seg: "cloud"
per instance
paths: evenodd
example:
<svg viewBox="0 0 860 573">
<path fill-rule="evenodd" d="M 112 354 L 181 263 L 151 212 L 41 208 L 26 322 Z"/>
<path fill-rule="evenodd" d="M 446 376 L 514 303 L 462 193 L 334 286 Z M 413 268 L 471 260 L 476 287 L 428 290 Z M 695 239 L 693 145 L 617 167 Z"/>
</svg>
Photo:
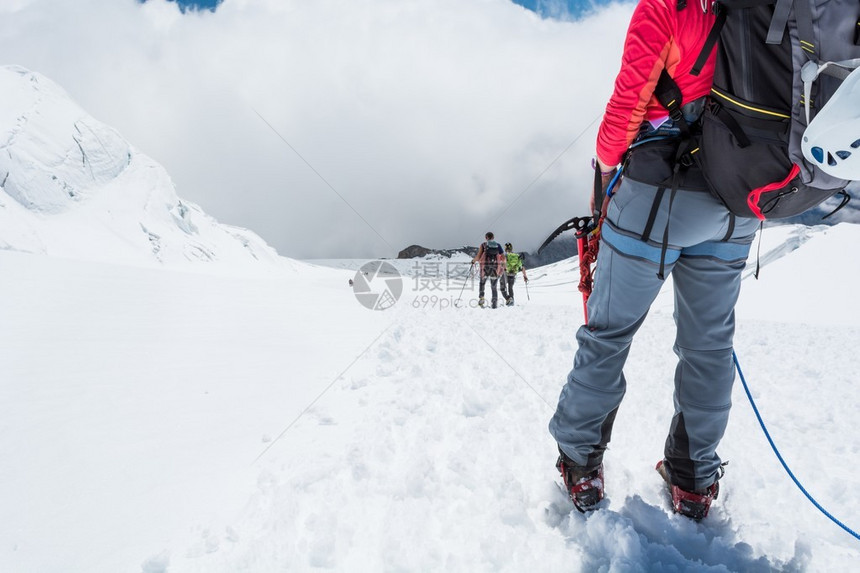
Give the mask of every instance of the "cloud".
<svg viewBox="0 0 860 573">
<path fill-rule="evenodd" d="M 181 13 L 175 4 L 157 0 L 140 4 L 133 0 L 10 0 L 1 6 L 0 51 L 8 60 L 51 77 L 96 118 L 118 129 L 133 145 L 167 167 L 182 198 L 198 203 L 221 222 L 253 229 L 284 255 L 301 258 L 393 256 L 410 243 L 442 248 L 478 243 L 487 229 L 522 249 L 535 248 L 562 220 L 586 210 L 596 124 L 612 86 L 632 5 L 613 5 L 580 22 L 545 20 L 511 2 L 474 0 L 227 0 L 215 11 Z"/>
</svg>

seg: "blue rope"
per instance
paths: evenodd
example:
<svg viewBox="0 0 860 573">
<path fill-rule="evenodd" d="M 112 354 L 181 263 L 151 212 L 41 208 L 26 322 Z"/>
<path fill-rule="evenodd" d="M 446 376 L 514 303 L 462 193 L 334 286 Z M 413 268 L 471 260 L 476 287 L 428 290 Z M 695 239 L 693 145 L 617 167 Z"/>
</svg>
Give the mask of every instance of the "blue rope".
<svg viewBox="0 0 860 573">
<path fill-rule="evenodd" d="M 745 391 L 761 427 L 771 447 L 785 470 L 797 486 L 813 505 L 836 524 L 854 537 L 860 540 L 860 535 L 848 527 L 822 507 L 807 491 L 795 476 L 784 460 L 772 439 L 759 413 L 739 364 L 737 356 L 733 350 L 733 359 L 737 370 Z"/>
</svg>

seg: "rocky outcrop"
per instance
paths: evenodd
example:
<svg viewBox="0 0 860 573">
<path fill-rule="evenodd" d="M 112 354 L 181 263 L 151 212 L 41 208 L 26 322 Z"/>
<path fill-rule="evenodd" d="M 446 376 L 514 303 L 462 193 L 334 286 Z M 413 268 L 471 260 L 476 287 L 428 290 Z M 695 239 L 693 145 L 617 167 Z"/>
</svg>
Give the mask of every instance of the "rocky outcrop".
<svg viewBox="0 0 860 573">
<path fill-rule="evenodd" d="M 423 247 L 419 245 L 412 245 L 399 252 L 397 258 L 402 259 L 421 258 L 430 255 L 441 256 L 439 257 L 450 258 L 456 254 L 461 253 L 467 254 L 468 256 L 473 257 L 477 254 L 477 247 L 465 246 L 453 249 L 444 249 L 440 250 Z"/>
</svg>

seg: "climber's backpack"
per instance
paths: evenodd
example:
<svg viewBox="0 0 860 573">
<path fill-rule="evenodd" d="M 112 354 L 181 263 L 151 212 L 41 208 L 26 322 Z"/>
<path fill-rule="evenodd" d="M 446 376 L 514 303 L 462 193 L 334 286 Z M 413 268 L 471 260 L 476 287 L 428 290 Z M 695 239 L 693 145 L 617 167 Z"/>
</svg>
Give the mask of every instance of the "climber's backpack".
<svg viewBox="0 0 860 573">
<path fill-rule="evenodd" d="M 805 159 L 801 150 L 801 139 L 808 123 L 825 104 L 847 75 L 860 64 L 860 0 L 716 0 L 716 22 L 692 73 L 698 73 L 718 39 L 713 87 L 704 114 L 697 148 L 692 154 L 701 169 L 710 190 L 736 215 L 761 219 L 784 218 L 802 213 L 838 193 L 844 197 L 840 209 L 849 198 L 844 189 L 851 182 L 832 177 Z"/>
<path fill-rule="evenodd" d="M 504 251 L 501 245 L 496 240 L 489 240 L 483 244 L 483 258 L 481 262 L 485 267 L 495 267 L 499 262 L 499 257 L 504 256 Z"/>
</svg>

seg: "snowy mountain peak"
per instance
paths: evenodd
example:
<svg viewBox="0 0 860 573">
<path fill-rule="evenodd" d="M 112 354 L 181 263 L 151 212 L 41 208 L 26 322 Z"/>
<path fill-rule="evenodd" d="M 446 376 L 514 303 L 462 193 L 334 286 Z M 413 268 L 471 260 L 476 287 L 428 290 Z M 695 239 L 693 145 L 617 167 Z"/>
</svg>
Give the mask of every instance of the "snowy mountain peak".
<svg viewBox="0 0 860 573">
<path fill-rule="evenodd" d="M 93 119 L 74 103 L 63 90 L 42 76 L 20 67 L 4 69 L 4 91 L 11 96 L 12 104 L 3 110 L 4 114 L 0 126 L 4 135 L 0 160 L 0 173 L 4 174 L 3 183 L 4 191 L 19 203 L 36 212 L 56 213 L 68 210 L 81 200 L 118 176 L 131 162 L 131 148 L 116 131 Z"/>
<path fill-rule="evenodd" d="M 40 253 L 78 259 L 140 264 L 184 265 L 202 262 L 254 263 L 278 261 L 278 254 L 253 232 L 219 224 L 196 205 L 179 199 L 165 168 L 132 147 L 116 130 L 98 121 L 76 104 L 63 89 L 44 76 L 18 66 L 0 66 L 0 89 L 6 103 L 0 110 L 0 249 Z"/>
</svg>

